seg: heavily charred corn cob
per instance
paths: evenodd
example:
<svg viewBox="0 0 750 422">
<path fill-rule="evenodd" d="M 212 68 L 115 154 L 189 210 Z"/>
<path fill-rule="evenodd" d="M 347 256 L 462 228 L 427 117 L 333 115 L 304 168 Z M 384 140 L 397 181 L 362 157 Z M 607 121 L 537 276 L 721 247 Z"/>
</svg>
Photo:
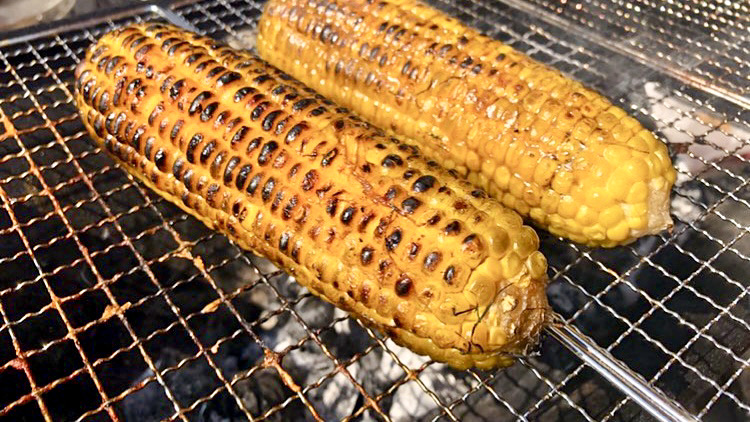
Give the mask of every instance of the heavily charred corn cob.
<svg viewBox="0 0 750 422">
<path fill-rule="evenodd" d="M 474 366 L 488 368 L 508 364 L 535 340 L 546 315 L 546 261 L 539 251 L 537 235 L 516 215 L 431 162 L 424 161 L 416 150 L 384 135 L 254 56 L 236 51 L 208 39 L 160 24 L 130 26 L 106 35 L 90 50 L 76 72 L 77 100 L 81 115 L 92 136 L 132 173 L 156 191 L 208 225 L 220 229 L 245 249 L 270 258 L 314 293 L 391 336 L 398 343 L 459 368 Z"/>
<path fill-rule="evenodd" d="M 415 139 L 425 151 L 445 167 L 456 170 L 502 202 L 551 232 L 588 245 L 615 246 L 670 227 L 669 194 L 676 175 L 664 144 L 623 111 L 593 91 L 501 43 L 488 38 L 416 0 L 270 0 L 260 23 L 257 48 L 264 59 L 376 124 Z"/>
</svg>

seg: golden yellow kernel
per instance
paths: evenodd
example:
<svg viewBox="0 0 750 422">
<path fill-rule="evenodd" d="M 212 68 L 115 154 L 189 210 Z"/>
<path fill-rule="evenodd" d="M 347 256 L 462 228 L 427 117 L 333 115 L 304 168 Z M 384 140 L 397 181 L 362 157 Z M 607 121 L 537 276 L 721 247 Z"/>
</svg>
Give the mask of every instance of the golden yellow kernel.
<svg viewBox="0 0 750 422">
<path fill-rule="evenodd" d="M 602 188 L 596 187 L 591 187 L 586 190 L 586 204 L 590 207 L 595 210 L 600 211 L 608 207 L 612 204 L 612 199 L 610 195 Z"/>
<path fill-rule="evenodd" d="M 677 177 L 677 173 L 675 169 L 675 168 L 670 166 L 669 168 L 668 166 L 665 176 L 666 179 L 670 185 L 675 183 Z"/>
<path fill-rule="evenodd" d="M 647 200 L 649 191 L 648 187 L 644 181 L 640 181 L 633 184 L 630 189 L 626 201 L 629 203 L 642 203 Z"/>
<path fill-rule="evenodd" d="M 477 171 L 479 170 L 481 165 L 481 161 L 478 154 L 472 150 L 467 151 L 466 160 L 466 164 L 469 169 L 473 171 Z"/>
<path fill-rule="evenodd" d="M 618 123 L 619 119 L 609 111 L 598 114 L 595 118 L 599 128 L 606 131 L 610 130 L 614 125 Z"/>
<path fill-rule="evenodd" d="M 574 180 L 574 176 L 571 172 L 558 170 L 555 174 L 552 180 L 552 188 L 560 194 L 565 194 L 569 193 Z"/>
<path fill-rule="evenodd" d="M 580 111 L 574 108 L 568 108 L 558 115 L 558 117 L 555 121 L 555 127 L 559 129 L 564 131 L 568 131 L 572 129 L 579 120 L 583 117 Z"/>
<path fill-rule="evenodd" d="M 584 227 L 582 231 L 583 235 L 590 240 L 597 241 L 602 241 L 606 239 L 606 232 L 604 228 L 597 224 L 592 226 Z"/>
<path fill-rule="evenodd" d="M 649 168 L 649 173 L 652 178 L 654 178 L 658 176 L 662 173 L 664 169 L 662 168 L 661 163 L 658 157 L 652 154 L 647 157 L 646 161 Z"/>
<path fill-rule="evenodd" d="M 536 114 L 547 99 L 548 95 L 546 92 L 539 90 L 533 90 L 522 100 L 522 104 L 525 109 L 530 112 Z"/>
<path fill-rule="evenodd" d="M 534 251 L 529 257 L 526 264 L 530 275 L 533 279 L 541 279 L 545 277 L 547 270 L 547 261 L 545 256 L 539 251 Z"/>
<path fill-rule="evenodd" d="M 581 205 L 576 214 L 575 219 L 579 224 L 584 227 L 591 226 L 597 223 L 598 219 L 598 213 L 591 208 L 585 205 Z"/>
<path fill-rule="evenodd" d="M 567 136 L 566 132 L 554 126 L 549 128 L 546 132 L 541 135 L 540 140 L 541 141 L 540 150 L 546 153 L 555 153 L 560 145 L 567 141 Z"/>
<path fill-rule="evenodd" d="M 537 233 L 530 226 L 522 226 L 513 243 L 513 249 L 523 260 L 534 251 L 538 249 L 539 245 L 539 239 Z"/>
<path fill-rule="evenodd" d="M 646 180 L 649 174 L 649 170 L 648 166 L 644 160 L 640 158 L 634 157 L 629 160 L 623 164 L 622 169 L 629 179 L 633 181 L 639 181 Z"/>
<path fill-rule="evenodd" d="M 472 275 L 471 279 L 467 285 L 464 294 L 468 303 L 475 306 L 477 305 L 483 307 L 488 305 L 493 299 L 495 295 L 497 286 L 496 285 L 496 281 L 491 279 L 485 275 L 481 274 L 476 276 Z"/>
<path fill-rule="evenodd" d="M 523 264 L 522 259 L 514 252 L 509 252 L 501 261 L 501 269 L 503 278 L 509 279 L 517 275 L 521 271 Z"/>
<path fill-rule="evenodd" d="M 515 175 L 511 179 L 509 185 L 509 192 L 516 198 L 522 198 L 525 189 L 525 185 L 524 181 L 520 178 Z"/>
<path fill-rule="evenodd" d="M 526 216 L 530 213 L 530 208 L 529 204 L 522 200 L 518 199 L 516 199 L 514 203 L 514 207 L 515 211 L 524 216 Z"/>
<path fill-rule="evenodd" d="M 516 199 L 511 193 L 508 192 L 502 195 L 502 204 L 507 207 L 513 209 L 515 209 Z"/>
<path fill-rule="evenodd" d="M 622 108 L 615 106 L 611 106 L 611 107 L 607 109 L 607 111 L 619 120 L 626 116 L 627 116 L 627 114 Z"/>
<path fill-rule="evenodd" d="M 536 185 L 527 185 L 522 198 L 525 204 L 529 207 L 537 207 L 541 203 L 542 195 L 542 190 Z"/>
<path fill-rule="evenodd" d="M 413 325 L 412 324 L 412 329 L 415 335 L 419 337 L 428 337 L 431 332 L 431 318 L 428 318 L 428 316 L 421 312 L 415 314 Z"/>
<path fill-rule="evenodd" d="M 466 333 L 466 337 L 472 342 L 476 344 L 487 344 L 489 337 L 489 331 L 487 323 L 483 322 L 477 322 L 479 323 L 471 322 L 467 328 Z"/>
<path fill-rule="evenodd" d="M 605 159 L 609 162 L 614 165 L 620 165 L 627 161 L 627 160 L 631 158 L 631 154 L 630 150 L 626 147 L 618 144 L 613 144 L 606 147 L 603 154 Z"/>
<path fill-rule="evenodd" d="M 468 310 L 468 306 L 459 309 L 454 295 L 446 295 L 443 301 L 436 305 L 433 309 L 436 317 L 445 324 L 451 325 L 460 323 L 464 318 L 462 311 Z M 465 300 L 461 301 L 465 303 Z"/>
<path fill-rule="evenodd" d="M 560 101 L 556 99 L 549 99 L 541 106 L 538 115 L 540 119 L 550 122 L 557 118 L 558 115 L 563 112 L 564 107 Z"/>
<path fill-rule="evenodd" d="M 570 133 L 570 137 L 578 141 L 582 141 L 588 138 L 592 131 L 593 132 L 596 127 L 596 123 L 594 120 L 587 117 L 585 117 L 578 121 L 573 128 Z"/>
<path fill-rule="evenodd" d="M 523 180 L 531 181 L 533 177 L 538 161 L 538 157 L 525 153 L 520 158 L 519 164 L 515 169 L 515 173 Z"/>
<path fill-rule="evenodd" d="M 497 163 L 492 160 L 492 158 L 488 157 L 482 162 L 481 172 L 489 178 L 492 178 L 494 174 L 497 169 Z"/>
<path fill-rule="evenodd" d="M 643 230 L 647 228 L 648 224 L 648 218 L 644 216 L 641 216 L 637 217 L 628 217 L 627 220 L 628 226 L 635 230 Z"/>
<path fill-rule="evenodd" d="M 632 130 L 628 127 L 624 125 L 620 122 L 611 129 L 611 133 L 614 139 L 619 142 L 623 142 L 628 139 L 632 136 Z"/>
<path fill-rule="evenodd" d="M 531 127 L 531 131 L 530 135 L 533 137 L 541 137 L 550 127 L 550 122 L 542 119 L 536 119 L 533 123 Z"/>
<path fill-rule="evenodd" d="M 616 169 L 613 173 L 607 180 L 606 186 L 605 186 L 607 194 L 614 199 L 620 201 L 625 200 L 632 185 L 632 181 L 623 175 L 625 169 Z"/>
<path fill-rule="evenodd" d="M 561 217 L 568 219 L 574 218 L 577 212 L 580 205 L 570 196 L 566 195 L 561 197 L 558 208 L 558 212 Z"/>
<path fill-rule="evenodd" d="M 534 182 L 538 184 L 540 187 L 544 187 L 548 185 L 551 181 L 555 174 L 558 164 L 558 162 L 548 157 L 542 157 L 539 161 L 534 171 L 533 178 Z"/>
<path fill-rule="evenodd" d="M 529 217 L 538 224 L 544 225 L 547 221 L 549 214 L 546 212 L 541 208 L 535 207 L 537 208 L 531 208 L 529 212 Z"/>
<path fill-rule="evenodd" d="M 587 192 L 581 185 L 577 184 L 572 186 L 570 192 L 570 196 L 577 202 L 581 204 L 587 203 L 586 202 Z"/>
<path fill-rule="evenodd" d="M 627 221 L 622 221 L 613 227 L 608 229 L 606 233 L 608 238 L 613 241 L 618 242 L 624 241 L 629 238 L 630 232 L 630 227 Z"/>
<path fill-rule="evenodd" d="M 625 219 L 625 215 L 621 205 L 613 205 L 602 211 L 599 215 L 599 222 L 603 227 L 607 228 L 611 228 Z"/>
<path fill-rule="evenodd" d="M 448 329 L 437 329 L 431 338 L 438 347 L 442 349 L 448 349 L 453 347 L 456 342 L 456 338 L 455 338 L 457 334 Z"/>
<path fill-rule="evenodd" d="M 410 328 L 413 323 L 416 312 L 416 302 L 409 300 L 400 300 L 396 307 L 395 315 L 400 321 L 403 325 L 404 328 Z"/>
<path fill-rule="evenodd" d="M 639 128 L 641 127 L 640 123 L 634 118 L 632 116 L 626 115 L 620 119 L 620 124 L 629 129 L 632 131 L 635 129 L 636 133 L 640 132 Z M 645 131 L 650 134 L 650 131 Z"/>
<path fill-rule="evenodd" d="M 487 239 L 489 243 L 489 247 L 492 253 L 501 258 L 508 250 L 510 246 L 510 238 L 506 230 L 502 228 L 498 227 L 492 227 L 487 235 Z"/>
<path fill-rule="evenodd" d="M 627 141 L 627 146 L 631 148 L 635 151 L 646 153 L 650 153 L 650 148 L 646 141 L 642 137 L 638 136 L 634 136 Z"/>
<path fill-rule="evenodd" d="M 542 196 L 541 204 L 541 210 L 547 214 L 554 214 L 557 210 L 560 199 L 560 197 L 556 191 L 546 190 Z"/>
<path fill-rule="evenodd" d="M 376 305 L 376 310 L 379 315 L 386 318 L 390 318 L 393 314 L 397 305 L 398 300 L 393 292 L 385 290 L 381 290 L 377 298 Z"/>
</svg>

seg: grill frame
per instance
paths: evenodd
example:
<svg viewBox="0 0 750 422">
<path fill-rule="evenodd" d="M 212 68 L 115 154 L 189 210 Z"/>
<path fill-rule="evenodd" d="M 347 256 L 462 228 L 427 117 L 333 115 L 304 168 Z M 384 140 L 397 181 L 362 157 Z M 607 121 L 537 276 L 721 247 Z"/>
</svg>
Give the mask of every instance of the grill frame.
<svg viewBox="0 0 750 422">
<path fill-rule="evenodd" d="M 165 19 L 185 25 L 183 18 L 203 32 L 225 34 L 238 38 L 236 27 L 252 26 L 261 9 L 256 2 L 214 0 L 136 5 L 78 22 L 51 25 L 48 29 L 24 33 L 0 43 L 0 75 L 9 79 L 7 90 L 18 84 L 21 92 L 0 100 L 0 143 L 14 138 L 20 151 L 0 157 L 0 164 L 24 159 L 29 169 L 0 179 L 2 207 L 12 224 L 0 234 L 17 233 L 24 250 L 0 259 L 1 265 L 29 257 L 40 275 L 0 290 L 0 335 L 10 337 L 16 358 L 0 363 L 0 373 L 23 372 L 31 391 L 0 408 L 0 418 L 34 401 L 42 418 L 53 419 L 58 416 L 48 404 L 52 390 L 87 374 L 99 397 L 100 404 L 79 414 L 79 420 L 103 415 L 114 421 L 122 418 L 118 404 L 152 385 L 162 389 L 174 412 L 166 418 L 188 420 L 202 405 L 213 401 L 225 391 L 246 419 L 275 418 L 298 401 L 311 419 L 323 418 L 308 396 L 339 373 L 349 381 L 365 403 L 346 419 L 391 418 L 379 403 L 387 402 L 405 384 L 414 383 L 434 408 L 431 418 L 460 419 L 467 402 L 483 396 L 507 411 L 507 419 L 570 417 L 583 420 L 617 419 L 640 410 L 627 395 L 611 392 L 614 403 L 603 410 L 593 408 L 579 388 L 570 388 L 578 378 L 604 383 L 598 375 L 588 373 L 584 362 L 595 362 L 595 352 L 605 351 L 605 362 L 618 363 L 609 353 L 636 333 L 670 357 L 670 362 L 658 369 L 656 379 L 677 365 L 718 389 L 695 416 L 704 418 L 718 400 L 726 399 L 749 412 L 750 399 L 737 397 L 728 387 L 748 371 L 749 362 L 707 332 L 726 315 L 750 332 L 746 319 L 731 312 L 749 292 L 747 286 L 719 269 L 726 282 L 740 291 L 735 301 L 723 306 L 690 284 L 707 268 L 728 251 L 750 261 L 735 244 L 742 241 L 749 226 L 717 211 L 728 201 L 750 208 L 742 195 L 750 179 L 719 162 L 702 161 L 705 168 L 696 174 L 683 171 L 682 175 L 696 176 L 705 188 L 717 191 L 719 198 L 704 209 L 704 217 L 682 222 L 673 233 L 660 235 L 617 250 L 637 258 L 620 271 L 607 260 L 606 252 L 586 249 L 543 236 L 546 252 L 558 250 L 575 257 L 551 268 L 552 281 L 587 297 L 586 302 L 566 313 L 550 328 L 557 340 L 569 336 L 582 342 L 575 349 L 583 362 L 570 356 L 562 363 L 544 359 L 561 345 L 549 337 L 543 343 L 544 354 L 523 359 L 510 370 L 490 373 L 472 370 L 464 373 L 459 395 L 446 398 L 426 381 L 437 375 L 456 376 L 430 361 L 404 362 L 406 352 L 362 326 L 371 343 L 350 357 L 339 358 L 321 337 L 349 319 L 338 315 L 328 327 L 312 328 L 296 307 L 311 299 L 309 293 L 290 295 L 284 286 L 284 275 L 234 247 L 231 256 L 205 266 L 212 254 L 197 252 L 198 246 L 224 237 L 211 233 L 189 241 L 176 226 L 193 221 L 170 207 L 111 164 L 87 170 L 86 159 L 101 155 L 94 147 L 77 154 L 75 145 L 87 136 L 79 131 L 70 135 L 58 127 L 78 119 L 70 109 L 58 118 L 56 109 L 70 105 L 73 63 L 59 69 L 49 64 L 65 58 L 79 61 L 84 51 L 77 43 L 94 40 L 103 31 L 130 19 Z M 564 13 L 554 13 L 518 0 L 507 0 L 499 6 L 464 3 L 452 4 L 439 0 L 436 5 L 480 23 L 511 9 L 535 13 L 525 17 L 519 29 L 504 23 L 493 30 L 516 43 L 525 43 L 532 55 L 539 52 L 592 73 L 599 81 L 608 79 L 606 71 L 572 56 L 597 58 L 594 48 L 601 47 L 637 64 L 645 60 L 654 73 L 639 75 L 644 81 L 654 77 L 667 85 L 665 96 L 650 102 L 663 104 L 676 95 L 693 106 L 679 112 L 693 117 L 706 108 L 719 115 L 738 104 L 736 97 L 670 64 L 658 64 L 635 51 L 609 45 L 596 31 L 571 24 Z M 71 240 L 82 256 L 73 265 L 84 264 L 93 271 L 97 283 L 72 295 L 59 296 L 51 278 L 65 266 L 46 271 L 41 251 L 61 240 Z M 138 265 L 125 275 L 142 270 L 157 292 L 125 303 L 112 290 L 123 274 L 102 275 L 95 260 L 122 246 L 131 251 Z M 136 350 L 153 375 L 110 397 L 97 370 L 120 356 Z M 282 401 L 254 415 L 237 390 L 240 383 L 266 371 L 273 370 L 291 393 Z M 321 378 L 302 387 L 284 366 L 284 358 L 307 342 L 314 343 L 335 367 Z M 185 406 L 167 377 L 203 360 L 222 384 Z M 113 319 L 122 323 L 133 342 L 103 358 L 91 360 L 80 338 L 88 331 Z M 214 351 L 245 335 L 264 350 L 261 362 L 227 380 Z M 378 394 L 369 393 L 349 368 L 382 351 L 403 374 Z M 682 357 L 699 339 L 713 344 L 714 350 L 738 361 L 739 368 L 718 383 Z M 82 364 L 71 373 L 37 386 L 33 360 L 69 343 L 80 356 Z M 258 327 L 281 315 L 287 315 L 304 328 L 305 336 L 298 345 L 278 352 L 256 333 Z M 198 351 L 165 368 L 159 368 L 158 354 L 147 348 L 149 341 L 182 328 Z M 668 314 L 695 334 L 675 353 L 641 325 L 659 311 Z M 208 347 L 190 324 L 214 306 L 223 307 L 240 326 Z M 23 350 L 24 326 L 50 312 L 57 312 L 67 334 L 30 350 Z M 718 314 L 700 327 L 669 307 L 669 299 L 686 289 L 718 310 Z M 138 333 L 127 311 L 145 306 L 150 300 L 162 300 L 176 320 L 148 333 Z M 583 318 L 592 311 L 609 313 L 628 327 L 614 340 L 589 339 L 570 327 L 578 325 L 588 335 Z M 249 321 L 235 305 L 236 299 L 263 285 L 280 305 L 259 319 Z M 216 300 L 191 313 L 175 302 L 177 290 L 199 278 L 215 291 Z M 649 302 L 649 309 L 632 322 L 608 301 L 607 294 L 625 287 Z M 19 317 L 11 317 L 10 298 L 41 284 L 51 302 Z M 212 272 L 238 261 L 255 273 L 254 280 L 227 293 Z M 700 269 L 684 276 L 675 275 L 655 260 L 663 249 L 673 249 L 700 262 Z M 181 279 L 166 288 L 152 265 L 182 258 L 196 269 L 198 276 Z M 100 317 L 78 326 L 71 307 L 99 291 L 109 304 Z M 658 299 L 645 291 L 637 276 L 644 267 L 660 271 L 677 286 Z M 685 232 L 695 232 L 722 247 L 715 255 L 703 260 L 678 241 Z M 53 218 L 59 219 L 68 234 L 40 243 L 31 242 L 25 229 Z M 152 260 L 146 258 L 138 243 L 166 232 L 177 246 Z M 14 207 L 38 197 L 48 197 L 52 211 L 22 223 Z M 122 240 L 93 251 L 82 238 L 85 232 L 108 225 Z M 502 389 L 498 384 L 516 381 L 530 376 L 545 392 L 518 403 L 513 389 Z M 583 261 L 594 265 L 597 278 L 609 273 L 613 280 L 591 293 L 574 271 Z M 104 211 L 102 220 L 79 227 L 66 213 L 90 203 L 97 203 Z M 701 226 L 702 219 L 716 216 L 741 232 L 728 242 Z M 62 206 L 55 193 L 81 182 L 95 197 Z M 147 209 L 156 214 L 157 224 L 131 234 L 132 227 L 120 221 Z M 130 191 L 144 200 L 122 212 L 114 211 L 107 198 Z M 39 191 L 15 197 L 7 185 L 30 176 L 42 185 Z M 76 175 L 70 181 L 49 185 L 45 181 L 46 172 L 71 165 Z M 739 181 L 737 187 L 726 189 L 700 177 L 712 170 Z M 127 184 L 103 190 L 97 186 L 99 177 L 115 171 Z M 38 154 L 62 148 L 65 157 L 40 166 Z M 616 98 L 642 121 L 651 110 Z M 723 150 L 723 154 L 740 160 L 745 171 L 748 159 L 736 152 L 749 141 L 735 138 L 740 146 L 735 151 Z M 697 93 L 675 83 L 684 83 L 710 94 L 709 101 L 695 101 L 690 95 Z M 47 130 L 54 140 L 46 143 L 24 139 Z M 559 29 L 585 35 L 583 42 L 556 35 Z M 43 122 L 24 129 L 23 119 L 39 116 Z M 738 113 L 726 121 L 746 125 L 748 117 Z M 642 394 L 659 393 L 638 377 Z M 678 188 L 676 195 L 696 206 L 701 205 Z M 61 57 L 46 55 L 51 46 L 62 47 Z M 16 113 L 6 113 L 9 104 L 20 104 Z M 551 41 L 547 44 L 531 40 L 538 35 Z M 84 34 L 81 39 L 67 38 L 71 32 Z M 702 158 L 688 150 L 686 155 L 699 162 Z M 16 59 L 29 54 L 29 62 Z M 561 46 L 569 52 L 557 53 Z"/>
</svg>

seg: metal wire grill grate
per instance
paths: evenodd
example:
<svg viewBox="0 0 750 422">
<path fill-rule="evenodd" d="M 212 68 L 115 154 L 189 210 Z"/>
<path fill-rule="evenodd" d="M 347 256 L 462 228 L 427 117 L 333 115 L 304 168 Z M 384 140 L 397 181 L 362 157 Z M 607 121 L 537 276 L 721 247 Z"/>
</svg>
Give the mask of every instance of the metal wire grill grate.
<svg viewBox="0 0 750 422">
<path fill-rule="evenodd" d="M 453 371 L 414 355 L 371 332 L 303 290 L 267 262 L 244 252 L 139 185 L 88 140 L 71 101 L 72 72 L 87 46 L 106 30 L 130 21 L 159 18 L 142 8 L 85 24 L 0 48 L 0 329 L 0 385 L 17 387 L 0 389 L 0 415 L 3 419 L 126 420 L 335 419 L 628 420 L 645 416 L 641 409 L 549 337 L 543 341 L 540 354 L 501 372 Z M 519 11 L 515 0 L 505 3 L 434 0 L 436 5 L 486 32 L 600 90 L 668 141 L 681 177 L 673 199 L 676 230 L 613 250 L 589 250 L 543 235 L 543 250 L 551 263 L 550 301 L 564 318 L 699 417 L 714 420 L 744 419 L 750 411 L 750 306 L 748 302 L 750 177 L 750 114 L 736 104 L 680 82 L 674 74 L 653 69 L 628 50 L 616 52 L 550 18 Z M 204 32 L 217 38 L 246 39 L 261 12 L 260 1 L 208 0 L 175 7 L 176 12 Z M 734 25 L 721 25 L 724 45 L 734 39 L 738 50 L 710 47 L 737 62 L 717 69 L 692 65 L 742 96 L 747 92 L 747 81 L 730 77 L 733 66 L 748 67 L 741 9 Z M 663 22 L 645 9 L 622 16 L 620 3 L 586 2 L 560 9 L 562 18 L 633 27 L 633 22 Z M 655 60 L 687 54 L 700 62 L 719 63 L 716 57 L 694 51 L 692 43 L 648 43 L 643 44 L 663 52 Z M 671 27 L 649 26 L 639 36 L 668 40 Z M 589 36 L 610 28 L 586 24 Z"/>
</svg>

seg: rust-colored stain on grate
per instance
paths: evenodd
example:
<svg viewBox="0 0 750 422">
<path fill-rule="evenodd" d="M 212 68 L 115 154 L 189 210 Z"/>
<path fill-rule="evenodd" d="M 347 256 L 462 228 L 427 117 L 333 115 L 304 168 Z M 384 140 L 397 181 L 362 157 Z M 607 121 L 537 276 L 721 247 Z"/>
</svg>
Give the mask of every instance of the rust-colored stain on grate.
<svg viewBox="0 0 750 422">
<path fill-rule="evenodd" d="M 73 71 L 88 46 L 107 30 L 132 21 L 160 19 L 147 8 L 139 5 L 130 12 L 102 16 L 0 46 L 0 387 L 0 419 L 5 420 L 410 420 L 629 420 L 647 417 L 646 412 L 549 337 L 544 339 L 538 353 L 503 371 L 453 371 L 399 347 L 316 298 L 265 260 L 246 253 L 137 183 L 89 140 L 72 102 Z M 697 417 L 712 420 L 745 420 L 750 410 L 750 186 L 750 113 L 740 105 L 749 88 L 750 44 L 747 7 L 740 2 L 573 1 L 560 3 L 540 0 L 472 1 L 432 0 L 433 5 L 602 92 L 667 141 L 680 175 L 672 200 L 675 230 L 612 250 L 587 249 L 542 234 L 542 250 L 550 261 L 549 301 L 565 323 L 574 325 Z M 206 34 L 227 41 L 247 40 L 262 10 L 262 2 L 247 0 L 177 1 L 172 10 Z"/>
</svg>

